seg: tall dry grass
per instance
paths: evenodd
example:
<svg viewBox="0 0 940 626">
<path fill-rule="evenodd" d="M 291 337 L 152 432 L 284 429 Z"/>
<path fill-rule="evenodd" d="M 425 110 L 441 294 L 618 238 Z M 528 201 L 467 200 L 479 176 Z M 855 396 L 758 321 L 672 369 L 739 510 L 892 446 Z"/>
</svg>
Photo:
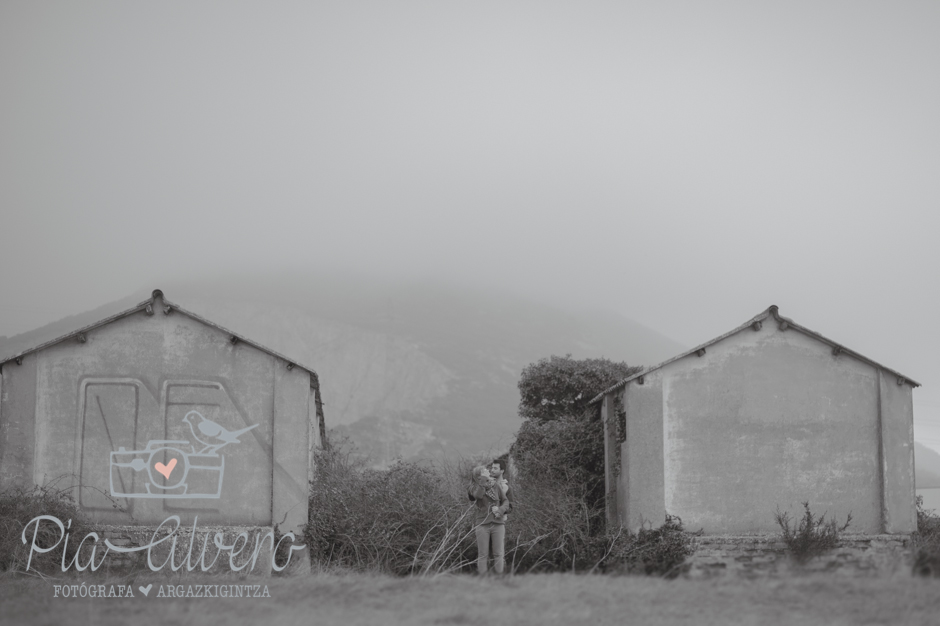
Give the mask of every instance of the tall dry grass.
<svg viewBox="0 0 940 626">
<path fill-rule="evenodd" d="M 80 539 L 93 529 L 90 523 L 80 510 L 72 495 L 72 489 L 58 487 L 56 481 L 46 485 L 29 488 L 13 487 L 0 492 L 0 571 L 15 573 L 28 572 L 53 573 L 61 571 L 62 563 L 71 564 L 81 546 Z M 66 534 L 52 521 L 44 520 L 30 524 L 38 516 L 52 516 L 58 518 L 65 527 Z M 30 554 L 34 533 L 37 548 L 47 549 L 57 545 L 56 549 L 47 552 Z M 82 550 L 81 561 L 86 562 L 90 548 L 87 543 Z M 63 534 L 79 538 L 66 544 Z M 27 541 L 23 542 L 24 533 Z"/>
<path fill-rule="evenodd" d="M 322 571 L 331 567 L 405 575 L 421 575 L 473 571 L 477 552 L 471 503 L 467 496 L 471 470 L 480 460 L 462 459 L 449 463 L 422 463 L 399 461 L 387 470 L 371 469 L 353 455 L 350 445 L 341 443 L 317 454 L 315 479 L 311 484 L 309 516 L 305 537 L 314 566 Z M 513 491 L 513 504 L 506 530 L 506 562 L 509 573 L 569 571 L 622 571 L 674 576 L 691 549 L 691 539 L 675 517 L 660 529 L 648 529 L 634 535 L 618 529 L 608 535 L 603 525 L 603 512 L 575 473 L 567 477 L 530 459 L 510 481 Z"/>
</svg>

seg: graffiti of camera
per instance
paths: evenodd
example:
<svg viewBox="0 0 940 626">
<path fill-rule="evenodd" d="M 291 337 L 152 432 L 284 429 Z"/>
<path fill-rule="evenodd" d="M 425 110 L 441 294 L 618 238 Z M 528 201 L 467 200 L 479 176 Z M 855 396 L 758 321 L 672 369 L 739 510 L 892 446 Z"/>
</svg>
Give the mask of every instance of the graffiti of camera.
<svg viewBox="0 0 940 626">
<path fill-rule="evenodd" d="M 196 442 L 201 446 L 198 450 L 193 442 L 182 440 L 150 440 L 143 450 L 128 451 L 123 447 L 110 454 L 110 484 L 112 497 L 145 498 L 221 498 L 222 481 L 224 473 L 224 458 L 218 452 L 226 445 L 239 442 L 239 436 L 254 428 L 257 424 L 239 430 L 231 431 L 205 417 L 197 411 L 191 411 L 181 420 L 188 425 Z M 147 472 L 141 487 L 133 475 L 127 475 L 120 470 L 127 468 L 136 473 Z"/>
</svg>

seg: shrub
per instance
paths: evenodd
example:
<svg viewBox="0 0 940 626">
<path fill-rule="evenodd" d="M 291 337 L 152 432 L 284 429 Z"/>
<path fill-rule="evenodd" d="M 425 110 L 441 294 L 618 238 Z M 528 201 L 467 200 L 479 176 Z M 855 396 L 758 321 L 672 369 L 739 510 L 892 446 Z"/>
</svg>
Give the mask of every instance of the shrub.
<svg viewBox="0 0 940 626">
<path fill-rule="evenodd" d="M 940 516 L 936 515 L 934 511 L 923 509 L 923 497 L 918 495 L 916 499 L 917 515 L 917 529 L 911 536 L 914 557 L 912 570 L 915 575 L 940 577 Z"/>
<path fill-rule="evenodd" d="M 593 526 L 597 520 L 592 519 L 596 515 L 603 516 L 605 479 L 603 423 L 598 419 L 579 416 L 563 416 L 551 421 L 525 420 L 519 430 L 512 448 L 513 459 L 521 477 L 528 479 L 540 488 L 551 490 L 563 485 L 566 496 L 574 499 L 577 504 L 590 512 L 588 521 Z"/>
<path fill-rule="evenodd" d="M 552 421 L 526 420 L 512 449 L 517 469 L 514 510 L 507 532 L 507 554 L 515 571 L 560 570 L 589 571 L 596 569 L 670 576 L 679 575 L 685 559 L 692 551 L 690 534 L 685 532 L 679 519 L 668 515 L 660 529 L 645 528 L 636 533 L 606 533 L 603 456 L 603 426 L 599 420 L 565 416 Z"/>
<path fill-rule="evenodd" d="M 591 399 L 613 385 L 639 371 L 640 367 L 632 367 L 623 362 L 616 363 L 604 358 L 575 360 L 569 354 L 563 357 L 552 356 L 526 366 L 522 371 L 518 385 L 520 393 L 519 415 L 525 419 L 551 420 L 570 415 L 579 415 L 586 409 Z"/>
<path fill-rule="evenodd" d="M 804 514 L 798 524 L 791 525 L 791 520 L 787 512 L 780 513 L 779 507 L 775 514 L 775 519 L 782 532 L 782 538 L 789 551 L 798 562 L 803 562 L 839 545 L 839 535 L 849 527 L 852 517 L 849 512 L 845 524 L 840 527 L 834 519 L 826 520 L 826 514 L 816 517 L 810 509 L 808 502 L 803 502 Z"/>
<path fill-rule="evenodd" d="M 575 467 L 557 465 L 534 456 L 517 463 L 516 481 L 513 487 L 513 508 L 507 528 L 507 564 L 513 572 L 580 570 L 593 567 L 603 553 L 603 505 L 591 501 L 586 495 L 582 469 Z"/>
<path fill-rule="evenodd" d="M 304 532 L 312 562 L 322 568 L 337 567 L 380 571 L 400 575 L 475 570 L 477 552 L 471 504 L 466 495 L 472 467 L 478 463 L 466 459 L 449 465 L 431 465 L 399 461 L 387 470 L 368 469 L 365 462 L 356 458 L 347 442 L 337 442 L 316 454 L 316 476 L 311 485 L 308 524 Z M 523 468 L 517 465 L 513 487 L 513 506 L 506 529 L 506 571 L 517 573 L 544 571 L 593 571 L 599 568 L 672 576 L 681 571 L 681 562 L 690 550 L 690 540 L 677 518 L 669 518 L 662 528 L 608 537 L 604 534 L 603 503 L 588 500 L 579 468 L 565 464 L 548 471 L 545 460 L 529 459 Z"/>
<path fill-rule="evenodd" d="M 689 569 L 685 559 L 695 551 L 692 540 L 693 534 L 685 531 L 681 519 L 667 514 L 663 525 L 658 528 L 643 528 L 636 534 L 628 534 L 612 537 L 608 551 L 598 565 L 602 571 L 609 571 L 636 574 L 655 575 L 667 578 L 675 578 Z"/>
<path fill-rule="evenodd" d="M 0 570 L 13 572 L 26 570 L 33 533 L 36 529 L 32 526 L 27 534 L 27 542 L 23 544 L 22 537 L 27 524 L 36 517 L 43 515 L 54 516 L 67 526 L 69 539 L 78 537 L 78 541 L 70 541 L 67 545 L 64 561 L 67 566 L 71 563 L 82 538 L 92 529 L 71 495 L 69 489 L 56 489 L 52 484 L 25 489 L 17 487 L 0 492 Z M 56 570 L 61 571 L 62 547 L 61 542 L 58 549 L 49 552 L 33 554 L 28 571 L 49 572 Z M 47 520 L 38 523 L 37 547 L 50 548 L 60 539 L 60 531 L 57 525 Z M 85 543 L 85 550 L 90 550 L 89 543 Z M 83 564 L 87 555 L 82 553 Z"/>
<path fill-rule="evenodd" d="M 529 365 L 523 370 L 518 385 L 520 393 L 519 415 L 525 418 L 510 451 L 520 474 L 517 495 L 521 523 L 519 545 L 526 547 L 521 567 L 588 568 L 603 555 L 605 546 L 605 460 L 604 425 L 600 418 L 600 406 L 589 407 L 588 402 L 598 394 L 641 369 L 601 358 L 576 360 L 567 355 L 563 357 L 553 356 Z M 613 458 L 612 471 L 619 475 L 619 458 Z"/>
<path fill-rule="evenodd" d="M 466 482 L 459 488 L 445 471 L 423 464 L 399 461 L 386 471 L 366 468 L 365 462 L 352 456 L 352 448 L 347 442 L 333 442 L 329 449 L 319 451 L 316 457 L 316 478 L 312 481 L 309 503 L 309 520 L 304 532 L 312 561 L 323 566 L 339 566 L 362 570 L 378 570 L 401 575 L 461 568 L 470 558 L 468 550 L 476 545 L 467 539 L 473 535 L 466 493 Z"/>
</svg>

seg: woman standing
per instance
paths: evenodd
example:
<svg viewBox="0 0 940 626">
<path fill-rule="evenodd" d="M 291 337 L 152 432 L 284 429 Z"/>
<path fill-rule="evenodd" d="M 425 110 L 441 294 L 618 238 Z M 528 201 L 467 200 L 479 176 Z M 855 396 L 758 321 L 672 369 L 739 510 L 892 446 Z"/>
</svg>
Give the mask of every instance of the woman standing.
<svg viewBox="0 0 940 626">
<path fill-rule="evenodd" d="M 491 476 L 489 470 L 484 466 L 477 466 L 472 473 L 472 483 L 468 490 L 468 497 L 475 505 L 475 528 L 478 550 L 478 574 L 487 574 L 489 555 L 494 559 L 494 571 L 499 574 L 503 573 L 505 565 L 505 521 L 504 517 L 510 508 L 509 500 Z"/>
</svg>

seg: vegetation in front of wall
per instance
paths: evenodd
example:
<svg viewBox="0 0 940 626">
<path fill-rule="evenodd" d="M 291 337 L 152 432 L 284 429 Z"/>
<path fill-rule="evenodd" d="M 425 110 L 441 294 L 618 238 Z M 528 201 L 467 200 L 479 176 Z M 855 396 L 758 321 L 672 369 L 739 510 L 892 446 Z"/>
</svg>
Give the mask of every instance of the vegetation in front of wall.
<svg viewBox="0 0 940 626">
<path fill-rule="evenodd" d="M 679 518 L 667 517 L 662 527 L 641 529 L 638 533 L 607 533 L 605 510 L 604 428 L 597 411 L 587 410 L 588 400 L 639 369 L 604 359 L 574 360 L 570 356 L 546 358 L 525 368 L 520 379 L 520 414 L 524 419 L 511 450 L 513 475 L 508 477 L 513 490 L 513 506 L 506 528 L 506 571 L 513 573 L 565 571 L 572 572 L 610 571 L 675 577 L 684 570 L 685 559 L 692 551 L 692 535 L 685 532 Z M 387 470 L 371 469 L 353 453 L 348 441 L 333 443 L 316 454 L 315 478 L 311 483 L 308 525 L 304 534 L 314 566 L 321 570 L 335 568 L 385 572 L 401 575 L 475 571 L 476 547 L 472 510 L 466 494 L 474 464 L 489 464 L 491 459 L 470 459 L 434 464 L 399 461 Z M 615 427 L 618 441 L 624 428 Z"/>
<path fill-rule="evenodd" d="M 567 496 L 583 503 L 586 529 L 590 536 L 596 537 L 604 533 L 605 471 L 604 423 L 600 420 L 600 404 L 589 407 L 588 401 L 641 368 L 604 359 L 573 359 L 570 354 L 542 359 L 523 368 L 518 385 L 520 394 L 519 415 L 524 419 L 510 451 L 519 469 L 519 480 L 539 483 L 542 489 L 559 489 L 562 484 Z M 619 415 L 611 416 L 615 440 L 622 443 L 624 430 Z M 620 472 L 619 455 L 612 462 L 614 476 Z M 547 475 L 554 484 L 540 480 Z M 617 405 L 622 414 L 622 406 L 618 400 Z"/>
<path fill-rule="evenodd" d="M 792 521 L 788 512 L 781 512 L 778 508 L 775 514 L 775 519 L 781 530 L 782 539 L 790 553 L 798 563 L 802 563 L 814 557 L 819 556 L 830 550 L 839 546 L 840 535 L 849 527 L 853 516 L 849 513 L 844 524 L 840 526 L 834 518 L 826 519 L 826 513 L 816 516 L 811 510 L 808 502 L 803 502 L 804 513 L 799 522 Z"/>
<path fill-rule="evenodd" d="M 550 420 L 525 420 L 519 429 L 512 447 L 512 454 L 517 473 L 516 478 L 521 482 L 519 492 L 543 492 L 546 511 L 550 516 L 552 506 L 562 504 L 555 499 L 560 498 L 574 503 L 586 525 L 585 532 L 594 535 L 604 532 L 605 488 L 603 423 L 598 419 L 587 419 L 582 416 L 565 416 Z"/>
<path fill-rule="evenodd" d="M 475 571 L 477 551 L 472 503 L 466 498 L 473 466 L 488 463 L 489 459 L 463 459 L 447 465 L 398 461 L 386 470 L 371 469 L 357 457 L 348 442 L 333 442 L 330 448 L 317 452 L 316 478 L 311 482 L 309 521 L 304 534 L 313 565 L 321 571 L 333 569 L 412 575 Z M 587 571 L 594 567 L 607 550 L 602 527 L 594 526 L 604 516 L 585 499 L 585 488 L 575 467 L 570 475 L 535 470 L 533 462 L 527 465 L 531 472 L 520 472 L 510 479 L 514 492 L 513 507 L 506 529 L 505 559 L 507 572 L 516 573 L 561 571 Z"/>
<path fill-rule="evenodd" d="M 68 536 L 81 538 L 93 530 L 71 495 L 71 489 L 58 489 L 53 485 L 37 486 L 27 489 L 16 487 L 0 492 L 0 572 L 26 572 L 28 562 L 29 572 L 52 573 L 60 572 L 63 565 L 67 566 L 71 564 L 80 545 L 80 541 L 69 541 L 63 554 L 63 534 L 54 522 L 47 520 L 30 523 L 39 516 L 54 516 L 67 525 Z M 47 552 L 33 554 L 31 561 L 29 555 L 34 533 L 36 533 L 36 545 L 40 548 L 56 548 Z M 87 559 L 88 543 L 80 559 L 84 563 Z M 21 541 L 25 530 L 27 542 Z"/>
<path fill-rule="evenodd" d="M 330 448 L 317 452 L 316 478 L 311 482 L 308 525 L 305 530 L 305 543 L 309 547 L 312 564 L 317 571 L 348 570 L 409 575 L 475 571 L 477 551 L 471 504 L 466 497 L 472 466 L 489 460 L 468 458 L 449 464 L 423 464 L 399 461 L 387 470 L 372 470 L 353 453 L 348 442 L 333 442 Z M 603 502 L 592 502 L 576 464 L 560 463 L 558 457 L 514 459 L 517 471 L 509 479 L 514 491 L 513 508 L 506 526 L 506 573 L 607 571 L 674 577 L 683 571 L 684 558 L 691 553 L 691 534 L 684 532 L 679 518 L 667 518 L 663 527 L 642 529 L 638 534 L 620 533 L 605 535 Z M 578 447 L 561 445 L 554 451 L 574 453 Z M 565 420 L 556 420 L 556 426 L 563 429 Z"/>
<path fill-rule="evenodd" d="M 321 571 L 333 569 L 388 573 L 399 575 L 433 573 L 459 570 L 470 562 L 472 549 L 475 557 L 475 542 L 466 490 L 472 468 L 463 463 L 456 469 L 421 463 L 398 461 L 386 470 L 370 469 L 348 440 L 335 439 L 328 448 L 318 451 L 315 458 L 315 478 L 311 481 L 307 525 L 304 531 L 305 542 L 310 551 L 311 562 Z"/>
<path fill-rule="evenodd" d="M 935 511 L 924 509 L 922 496 L 917 496 L 916 502 L 917 524 L 917 529 L 911 536 L 913 555 L 913 575 L 940 577 L 940 518 Z"/>
<path fill-rule="evenodd" d="M 666 514 L 664 523 L 657 528 L 645 527 L 635 534 L 629 533 L 622 534 L 612 544 L 609 552 L 598 565 L 600 571 L 616 573 L 638 574 L 668 578 L 675 578 L 690 569 L 686 559 L 694 553 L 693 537 L 698 534 L 685 531 L 682 521 L 679 517 Z"/>
</svg>

